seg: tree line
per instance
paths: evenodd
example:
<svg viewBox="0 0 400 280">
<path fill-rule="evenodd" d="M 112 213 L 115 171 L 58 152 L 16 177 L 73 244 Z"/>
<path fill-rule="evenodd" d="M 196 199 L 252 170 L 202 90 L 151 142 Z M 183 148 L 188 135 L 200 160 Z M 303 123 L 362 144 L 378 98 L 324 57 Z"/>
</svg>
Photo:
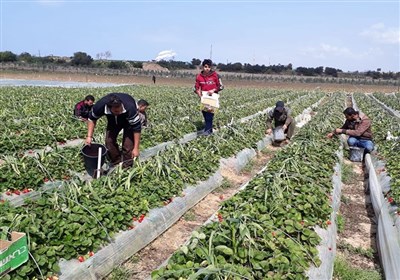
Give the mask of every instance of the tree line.
<svg viewBox="0 0 400 280">
<path fill-rule="evenodd" d="M 253 65 L 246 63 L 235 62 L 226 64 L 220 63 L 214 65 L 219 71 L 239 73 L 256 74 L 272 74 L 285 75 L 308 76 L 315 76 L 338 77 L 339 74 L 351 77 L 355 76 L 360 77 L 369 77 L 373 79 L 393 80 L 400 79 L 400 72 L 383 72 L 378 69 L 376 71 L 358 72 L 349 72 L 345 74 L 342 70 L 329 67 L 297 67 L 294 70 L 292 64 L 284 65 Z M 32 55 L 26 52 L 17 55 L 9 51 L 0 52 L 0 63 L 5 62 L 17 62 L 37 64 L 48 64 L 85 67 L 118 69 L 122 70 L 126 69 L 143 67 L 143 62 L 139 61 L 132 61 L 110 60 L 111 56 L 111 52 L 100 53 L 96 55 L 96 60 L 84 52 L 75 52 L 72 57 L 46 56 L 42 57 Z M 197 58 L 193 58 L 191 62 L 187 62 L 171 60 L 167 61 L 163 60 L 155 62 L 159 65 L 172 71 L 177 70 L 186 70 L 197 69 L 201 64 L 201 60 Z"/>
</svg>

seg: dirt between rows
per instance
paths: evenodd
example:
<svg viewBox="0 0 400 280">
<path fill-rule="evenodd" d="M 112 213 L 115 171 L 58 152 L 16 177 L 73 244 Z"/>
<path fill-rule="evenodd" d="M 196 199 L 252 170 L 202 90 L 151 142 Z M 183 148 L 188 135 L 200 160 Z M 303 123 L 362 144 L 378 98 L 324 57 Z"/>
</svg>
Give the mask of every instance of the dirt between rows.
<svg viewBox="0 0 400 280">
<path fill-rule="evenodd" d="M 370 198 L 370 196 L 366 194 L 366 187 L 368 179 L 364 172 L 362 163 L 355 163 L 345 160 L 344 163 L 351 166 L 354 175 L 351 180 L 342 186 L 342 203 L 339 211 L 344 218 L 344 231 L 338 234 L 338 244 L 348 244 L 355 248 L 360 248 L 364 250 L 372 250 L 377 253 L 376 240 L 376 225 L 374 217 L 374 213 Z M 377 254 L 375 254 L 374 258 L 369 258 L 360 254 L 356 254 L 346 249 L 339 249 L 337 254 L 344 256 L 351 264 L 353 266 L 364 269 L 375 269 L 379 268 L 379 262 Z"/>
<path fill-rule="evenodd" d="M 324 83 L 279 82 L 265 81 L 235 80 L 224 80 L 223 82 L 226 88 L 263 88 L 282 89 L 305 90 L 317 90 L 355 92 L 380 92 L 384 93 L 397 92 L 399 87 L 393 86 L 365 85 L 344 84 Z M 90 82 L 106 83 L 129 84 L 154 85 L 151 77 L 138 76 L 134 75 L 97 75 L 70 73 L 42 72 L 20 72 L 2 71 L 0 78 L 5 79 L 47 80 L 49 81 Z M 156 81 L 156 85 L 186 86 L 191 88 L 194 84 L 194 79 L 185 78 L 163 77 L 157 77 Z"/>
</svg>

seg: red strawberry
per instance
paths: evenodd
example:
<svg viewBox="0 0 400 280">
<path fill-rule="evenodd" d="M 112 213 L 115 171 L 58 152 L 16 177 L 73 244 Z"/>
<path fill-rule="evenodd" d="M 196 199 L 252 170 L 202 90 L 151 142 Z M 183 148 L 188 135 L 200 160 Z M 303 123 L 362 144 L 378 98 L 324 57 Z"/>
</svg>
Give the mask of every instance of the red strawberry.
<svg viewBox="0 0 400 280">
<path fill-rule="evenodd" d="M 329 219 L 326 223 L 327 225 L 331 225 L 331 221 Z"/>
<path fill-rule="evenodd" d="M 388 201 L 389 203 L 393 203 L 394 201 L 392 197 L 388 197 Z"/>
<path fill-rule="evenodd" d="M 18 190 L 14 190 L 14 192 L 13 193 L 17 195 L 20 195 L 22 193 Z"/>
<path fill-rule="evenodd" d="M 223 221 L 223 217 L 221 213 L 218 213 L 217 215 L 219 222 L 222 222 Z"/>
<path fill-rule="evenodd" d="M 79 262 L 84 262 L 85 260 L 86 259 L 82 256 L 79 256 L 78 259 Z"/>
<path fill-rule="evenodd" d="M 50 180 L 48 178 L 44 178 L 44 182 L 48 182 Z"/>
<path fill-rule="evenodd" d="M 28 193 L 31 192 L 27 189 L 24 189 L 23 188 L 22 193 L 26 194 L 24 193 Z"/>
<path fill-rule="evenodd" d="M 133 221 L 137 221 L 137 218 L 135 217 L 132 218 Z"/>
<path fill-rule="evenodd" d="M 144 220 L 145 216 L 143 213 L 139 218 L 138 222 L 140 223 Z"/>
<path fill-rule="evenodd" d="M 90 258 L 91 257 L 94 256 L 94 252 L 92 251 L 91 250 L 88 254 Z"/>
<path fill-rule="evenodd" d="M 11 191 L 6 191 L 6 193 L 4 193 L 8 196 L 11 196 L 12 195 Z"/>
<path fill-rule="evenodd" d="M 127 228 L 130 230 L 131 230 L 135 228 L 135 227 L 136 226 L 132 225 Z"/>
</svg>

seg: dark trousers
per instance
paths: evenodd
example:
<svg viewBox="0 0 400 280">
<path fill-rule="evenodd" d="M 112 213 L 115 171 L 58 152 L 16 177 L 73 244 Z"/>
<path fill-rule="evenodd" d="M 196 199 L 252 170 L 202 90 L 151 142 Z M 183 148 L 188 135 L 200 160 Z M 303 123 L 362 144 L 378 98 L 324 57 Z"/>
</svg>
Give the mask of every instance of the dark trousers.
<svg viewBox="0 0 400 280">
<path fill-rule="evenodd" d="M 205 125 L 204 132 L 207 133 L 212 133 L 213 131 L 213 123 L 214 113 L 203 111 L 202 112 L 205 121 Z"/>
<path fill-rule="evenodd" d="M 115 165 L 123 161 L 123 167 L 131 167 L 133 164 L 132 153 L 134 145 L 133 130 L 128 127 L 107 127 L 106 133 L 106 137 L 105 141 L 106 143 L 106 147 L 108 150 L 108 156 L 110 160 L 112 165 Z M 117 138 L 119 133 L 123 128 L 122 149 L 122 154 L 121 152 L 119 146 L 117 142 Z M 121 160 L 121 155 L 123 156 Z"/>
</svg>

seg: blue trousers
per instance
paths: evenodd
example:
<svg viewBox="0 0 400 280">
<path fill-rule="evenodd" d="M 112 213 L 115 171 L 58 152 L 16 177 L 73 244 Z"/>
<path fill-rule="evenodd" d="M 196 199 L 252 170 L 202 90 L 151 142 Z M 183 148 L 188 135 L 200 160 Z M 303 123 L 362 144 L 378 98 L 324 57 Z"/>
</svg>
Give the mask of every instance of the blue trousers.
<svg viewBox="0 0 400 280">
<path fill-rule="evenodd" d="M 214 113 L 203 111 L 202 112 L 205 121 L 205 125 L 204 132 L 207 133 L 212 133 L 213 131 L 213 123 Z"/>
<path fill-rule="evenodd" d="M 347 141 L 349 145 L 349 146 L 353 146 L 361 148 L 363 148 L 368 152 L 372 152 L 374 148 L 374 144 L 373 143 L 371 140 L 359 139 L 358 139 L 354 137 L 349 137 Z"/>
</svg>

